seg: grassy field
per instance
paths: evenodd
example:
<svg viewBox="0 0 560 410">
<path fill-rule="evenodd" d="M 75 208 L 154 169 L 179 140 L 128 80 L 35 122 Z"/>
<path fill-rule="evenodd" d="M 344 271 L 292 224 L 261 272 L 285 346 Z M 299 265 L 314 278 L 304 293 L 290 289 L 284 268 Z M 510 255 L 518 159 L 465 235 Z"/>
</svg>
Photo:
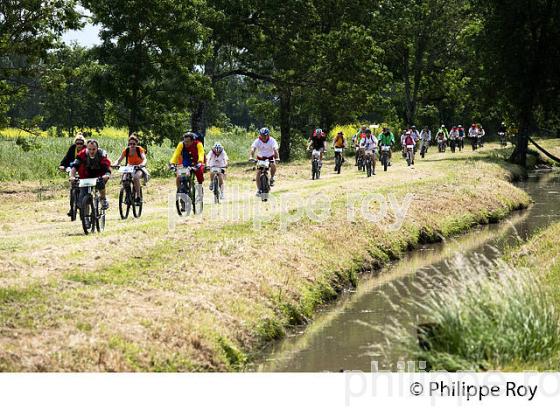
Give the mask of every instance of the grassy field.
<svg viewBox="0 0 560 410">
<path fill-rule="evenodd" d="M 0 130 L 0 181 L 40 181 L 45 184 L 65 178 L 65 174 L 58 171 L 58 165 L 73 141 L 69 138 L 56 138 L 50 137 L 44 132 L 38 136 L 14 129 Z M 209 128 L 205 143 L 207 153 L 215 142 L 219 142 L 223 145 L 231 160 L 235 162 L 247 160 L 251 142 L 258 136 L 256 132 L 248 132 L 239 128 L 225 133 L 216 128 Z M 167 175 L 167 165 L 172 153 L 180 138 L 178 137 L 172 141 L 166 139 L 162 145 L 147 145 L 150 173 L 157 178 Z M 108 128 L 91 136 L 100 142 L 100 147 L 107 151 L 109 157 L 112 161 L 116 161 L 126 146 L 127 130 Z"/>
<path fill-rule="evenodd" d="M 140 219 L 119 220 L 117 208 L 118 180 L 111 180 L 108 190 L 111 202 L 106 229 L 101 235 L 83 236 L 79 223 L 71 223 L 66 216 L 67 192 L 63 179 L 2 182 L 0 195 L 0 371 L 163 371 L 242 370 L 263 345 L 284 335 L 286 328 L 309 321 L 317 307 L 335 298 L 343 288 L 358 284 L 361 273 L 380 266 L 420 243 L 463 232 L 476 224 L 499 220 L 518 208 L 528 206 L 530 198 L 508 182 L 525 172 L 500 160 L 501 154 L 495 145 L 488 145 L 479 153 L 439 154 L 433 149 L 410 170 L 396 154 L 392 168 L 368 179 L 347 162 L 341 175 L 332 174 L 332 159 L 325 162 L 322 180 L 310 181 L 308 161 L 280 165 L 274 194 L 286 200 L 263 203 L 254 198 L 253 170 L 240 163 L 229 170 L 226 202 L 216 206 L 207 201 L 203 215 L 176 221 L 175 229 L 169 229 L 174 212 L 168 205 L 168 197 L 175 198 L 173 178 L 154 178 L 145 190 L 145 212 Z M 359 201 L 370 194 L 392 195 L 400 205 L 407 194 L 414 195 L 406 214 L 395 212 L 391 204 L 382 222 L 367 220 L 356 204 L 355 220 L 349 220 L 348 200 Z M 365 211 L 377 212 L 382 205 L 379 195 L 363 205 Z M 396 231 L 386 229 L 401 215 L 403 223 Z M 330 203 L 327 210 L 317 210 L 317 202 Z"/>
</svg>

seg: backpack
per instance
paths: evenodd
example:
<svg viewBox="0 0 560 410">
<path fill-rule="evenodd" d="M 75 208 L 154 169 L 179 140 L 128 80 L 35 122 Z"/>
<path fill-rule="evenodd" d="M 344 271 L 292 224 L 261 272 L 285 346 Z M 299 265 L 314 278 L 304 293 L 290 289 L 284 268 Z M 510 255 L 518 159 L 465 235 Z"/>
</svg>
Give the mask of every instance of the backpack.
<svg viewBox="0 0 560 410">
<path fill-rule="evenodd" d="M 126 161 L 125 165 L 128 165 L 128 161 L 129 153 L 130 148 L 128 147 L 127 146 L 125 155 Z M 136 148 L 136 152 L 138 157 L 141 157 L 141 153 L 140 148 L 137 144 Z"/>
</svg>

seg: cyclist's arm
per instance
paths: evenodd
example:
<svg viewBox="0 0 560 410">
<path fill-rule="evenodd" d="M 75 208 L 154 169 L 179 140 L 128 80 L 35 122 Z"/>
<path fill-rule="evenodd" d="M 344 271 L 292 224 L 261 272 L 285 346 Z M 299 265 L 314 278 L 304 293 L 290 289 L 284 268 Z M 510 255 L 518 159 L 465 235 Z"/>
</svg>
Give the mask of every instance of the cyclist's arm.
<svg viewBox="0 0 560 410">
<path fill-rule="evenodd" d="M 197 159 L 198 164 L 200 164 L 204 163 L 204 154 L 205 156 L 204 148 L 202 144 L 203 143 L 197 143 L 198 161 Z"/>
<path fill-rule="evenodd" d="M 182 142 L 178 144 L 171 158 L 170 159 L 170 164 L 178 164 L 179 160 L 179 158 L 181 155 L 183 147 L 183 143 Z"/>
<path fill-rule="evenodd" d="M 125 155 L 126 149 L 120 156 L 118 160 L 116 161 L 115 165 L 118 166 L 119 166 L 121 162 L 124 158 L 126 154 Z"/>
<path fill-rule="evenodd" d="M 138 165 L 141 166 L 146 166 L 147 160 L 147 158 L 144 152 L 141 153 L 142 162 Z"/>
<path fill-rule="evenodd" d="M 275 160 L 279 160 L 279 152 L 277 148 L 274 148 L 274 158 Z"/>
</svg>

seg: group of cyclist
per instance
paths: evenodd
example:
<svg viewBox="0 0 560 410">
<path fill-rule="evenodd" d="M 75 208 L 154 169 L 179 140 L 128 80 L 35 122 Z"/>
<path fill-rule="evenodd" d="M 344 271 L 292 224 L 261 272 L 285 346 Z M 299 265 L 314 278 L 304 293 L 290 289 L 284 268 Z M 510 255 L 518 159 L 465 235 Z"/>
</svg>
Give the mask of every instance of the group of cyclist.
<svg viewBox="0 0 560 410">
<path fill-rule="evenodd" d="M 98 141 L 94 139 L 86 140 L 83 134 L 79 133 L 60 164 L 60 170 L 70 170 L 70 180 L 89 178 L 98 178 L 97 187 L 103 209 L 109 209 L 109 202 L 106 196 L 105 186 L 111 175 L 111 167 L 119 167 L 123 160 L 134 167 L 133 181 L 136 193 L 141 192 L 140 185 L 142 177 L 146 183 L 150 175 L 146 168 L 147 161 L 146 152 L 139 144 L 138 134 L 133 133 L 129 136 L 127 146 L 113 165 L 104 150 L 100 149 Z M 170 170 L 179 166 L 192 168 L 196 178 L 196 195 L 202 199 L 205 168 L 218 169 L 218 179 L 220 186 L 220 197 L 224 198 L 224 181 L 229 159 L 224 147 L 219 143 L 214 144 L 207 156 L 203 146 L 204 138 L 193 132 L 186 132 L 176 147 L 169 161 Z M 396 143 L 394 135 L 387 126 L 376 136 L 367 125 L 362 125 L 353 136 L 351 142 L 356 151 L 355 165 L 367 157 L 371 160 L 374 176 L 377 152 L 386 151 L 388 155 L 388 165 L 391 165 L 392 151 Z M 259 134 L 250 147 L 249 160 L 268 161 L 271 175 L 270 186 L 274 185 L 277 168 L 276 164 L 279 160 L 279 147 L 277 141 L 270 135 L 270 131 L 267 127 L 259 129 Z M 480 124 L 473 123 L 466 134 L 464 128 L 460 125 L 452 127 L 450 132 L 443 123 L 436 133 L 435 143 L 439 146 L 449 143 L 461 150 L 464 146 L 464 139 L 468 136 L 473 142 L 473 150 L 478 146 L 483 147 L 485 131 Z M 400 139 L 403 156 L 407 156 L 407 146 L 412 158 L 408 165 L 414 165 L 414 155 L 419 145 L 423 156 L 433 141 L 431 132 L 426 125 L 420 132 L 414 125 L 402 132 Z M 316 128 L 308 141 L 308 149 L 318 156 L 320 167 L 327 147 L 327 135 L 322 129 Z M 332 147 L 336 149 L 346 149 L 348 144 L 344 132 L 340 131 L 333 138 Z M 257 196 L 261 195 L 261 168 L 257 168 L 256 179 Z M 132 199 L 138 204 L 143 200 L 139 195 Z M 180 177 L 177 172 L 176 180 L 177 190 L 180 185 Z M 503 122 L 498 131 L 506 132 Z M 211 182 L 210 190 L 214 189 Z"/>
<path fill-rule="evenodd" d="M 147 182 L 149 175 L 146 166 L 147 162 L 146 151 L 139 144 L 139 139 L 136 133 L 132 133 L 128 139 L 128 144 L 116 162 L 112 164 L 104 150 L 100 149 L 98 141 L 94 139 L 86 140 L 83 134 L 79 133 L 75 138 L 73 143 L 60 163 L 59 168 L 63 171 L 68 170 L 70 182 L 74 183 L 76 179 L 97 178 L 96 187 L 100 195 L 102 209 L 109 209 L 105 187 L 111 175 L 111 168 L 120 166 L 122 161 L 126 160 L 126 165 L 134 166 L 133 181 L 136 193 L 141 192 L 140 187 L 141 179 Z M 169 161 L 169 168 L 176 170 L 177 166 L 191 168 L 196 178 L 196 196 L 202 200 L 205 168 L 212 169 L 218 169 L 218 179 L 220 187 L 220 197 L 224 200 L 224 189 L 225 171 L 228 166 L 229 158 L 224 148 L 218 141 L 206 155 L 203 144 L 203 138 L 193 132 L 186 132 L 176 147 Z M 277 141 L 271 136 L 269 128 L 261 128 L 258 136 L 251 145 L 249 156 L 249 160 L 269 160 L 271 176 L 270 186 L 274 186 L 276 170 L 276 164 L 279 160 L 279 150 Z M 261 169 L 257 169 L 256 179 L 257 191 L 257 197 L 261 195 L 260 178 Z M 180 185 L 180 177 L 177 171 L 176 182 L 178 190 Z M 142 202 L 142 197 L 137 196 L 133 199 L 137 204 Z M 214 188 L 211 181 L 210 190 Z M 71 216 L 72 210 L 67 214 Z"/>
</svg>

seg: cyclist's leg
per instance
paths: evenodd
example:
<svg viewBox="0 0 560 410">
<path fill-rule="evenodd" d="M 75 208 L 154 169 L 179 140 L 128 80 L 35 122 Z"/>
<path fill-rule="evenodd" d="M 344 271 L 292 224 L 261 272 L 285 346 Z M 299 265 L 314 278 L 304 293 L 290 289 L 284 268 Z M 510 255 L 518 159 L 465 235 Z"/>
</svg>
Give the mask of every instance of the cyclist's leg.
<svg viewBox="0 0 560 410">
<path fill-rule="evenodd" d="M 176 182 L 177 192 L 179 191 L 180 185 L 180 181 L 181 179 L 179 175 L 177 175 L 176 178 Z"/>
<path fill-rule="evenodd" d="M 261 170 L 258 168 L 257 167 L 256 176 L 256 184 L 257 188 L 259 191 L 261 190 L 260 183 Z"/>
<path fill-rule="evenodd" d="M 139 171 L 136 171 L 133 177 L 133 183 L 135 188 L 136 194 L 136 198 L 139 198 L 140 189 L 140 179 L 141 179 L 143 175 L 142 171 L 138 170 Z"/>
</svg>

